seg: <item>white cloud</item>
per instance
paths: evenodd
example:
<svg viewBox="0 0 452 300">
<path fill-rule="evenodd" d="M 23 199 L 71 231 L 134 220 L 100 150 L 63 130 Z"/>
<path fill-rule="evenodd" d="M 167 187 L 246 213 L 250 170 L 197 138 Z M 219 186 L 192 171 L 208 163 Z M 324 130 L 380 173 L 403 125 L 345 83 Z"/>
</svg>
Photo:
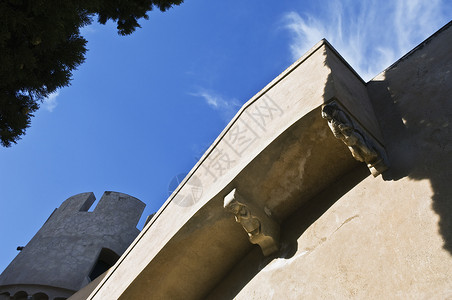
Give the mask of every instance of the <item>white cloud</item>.
<svg viewBox="0 0 452 300">
<path fill-rule="evenodd" d="M 197 97 L 203 98 L 206 104 L 213 109 L 219 111 L 221 115 L 225 121 L 230 121 L 235 114 L 239 109 L 241 105 L 239 101 L 235 98 L 227 99 L 223 96 L 211 90 L 203 89 L 205 88 L 200 88 L 197 92 L 193 93 L 188 93 L 191 95 Z"/>
<path fill-rule="evenodd" d="M 44 108 L 50 112 L 53 112 L 58 103 L 57 102 L 57 98 L 59 94 L 59 91 L 56 91 L 43 100 L 43 104 Z"/>
<path fill-rule="evenodd" d="M 82 27 L 80 30 L 81 35 L 86 36 L 91 35 L 89 34 L 94 34 L 98 32 L 99 26 L 106 26 L 100 24 L 95 21 L 93 21 L 93 23 L 89 25 Z"/>
<path fill-rule="evenodd" d="M 343 1 L 335 0 L 330 0 L 322 3 L 322 10 L 318 15 L 306 14 L 301 14 L 295 11 L 289 12 L 283 18 L 284 28 L 292 34 L 290 46 L 293 59 L 297 59 L 322 38 L 326 38 L 365 80 L 369 80 L 387 67 L 438 29 L 448 21 L 448 12 L 452 11 L 452 5 L 439 0 L 408 0 L 384 1 L 370 0 L 366 1 L 348 0 Z"/>
</svg>

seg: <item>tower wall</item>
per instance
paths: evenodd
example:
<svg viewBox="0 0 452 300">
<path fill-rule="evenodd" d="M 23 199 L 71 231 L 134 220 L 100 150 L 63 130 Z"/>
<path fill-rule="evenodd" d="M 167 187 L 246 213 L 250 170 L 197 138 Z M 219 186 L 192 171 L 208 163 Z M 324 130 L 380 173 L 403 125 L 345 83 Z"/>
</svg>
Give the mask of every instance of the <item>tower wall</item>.
<svg viewBox="0 0 452 300">
<path fill-rule="evenodd" d="M 78 290 L 90 282 L 90 275 L 95 267 L 102 250 L 110 255 L 110 261 L 120 256 L 140 232 L 136 226 L 146 205 L 139 200 L 126 194 L 115 192 L 105 192 L 95 209 L 91 212 L 88 211 L 96 199 L 93 193 L 82 193 L 71 197 L 64 201 L 59 208 L 55 210 L 37 233 L 5 270 L 0 276 L 0 294 L 8 292 L 11 297 L 18 292 L 25 291 L 30 295 L 40 289 L 45 290 L 59 290 L 58 294 L 65 297 Z"/>
</svg>

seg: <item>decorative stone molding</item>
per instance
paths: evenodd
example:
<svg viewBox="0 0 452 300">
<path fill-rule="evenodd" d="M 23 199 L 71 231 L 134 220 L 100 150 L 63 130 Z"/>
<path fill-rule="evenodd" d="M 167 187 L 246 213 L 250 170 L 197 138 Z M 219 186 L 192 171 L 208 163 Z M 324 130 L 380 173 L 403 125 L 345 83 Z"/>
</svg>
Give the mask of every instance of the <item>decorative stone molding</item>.
<svg viewBox="0 0 452 300">
<path fill-rule="evenodd" d="M 344 112 L 334 100 L 328 104 L 323 106 L 321 116 L 328 121 L 328 125 L 336 138 L 342 140 L 347 146 L 356 160 L 366 163 L 374 178 L 389 168 L 383 155 L 377 148 L 373 142 L 371 137 L 366 134 L 367 133 L 354 124 L 351 117 Z"/>
<path fill-rule="evenodd" d="M 279 224 L 268 215 L 266 213 L 264 209 L 249 201 L 248 201 L 239 195 L 236 189 L 233 189 L 224 199 L 224 208 L 235 215 L 236 222 L 240 223 L 248 235 L 250 242 L 254 244 L 258 244 L 261 248 L 264 255 L 267 256 L 272 254 L 279 250 L 279 230 L 280 232 Z"/>
</svg>

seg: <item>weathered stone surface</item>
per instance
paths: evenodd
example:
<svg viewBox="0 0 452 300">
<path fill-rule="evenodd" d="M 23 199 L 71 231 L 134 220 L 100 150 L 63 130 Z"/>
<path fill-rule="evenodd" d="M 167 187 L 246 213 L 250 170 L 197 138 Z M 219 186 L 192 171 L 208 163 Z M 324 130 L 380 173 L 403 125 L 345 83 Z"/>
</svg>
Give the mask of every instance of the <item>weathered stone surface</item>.
<svg viewBox="0 0 452 300">
<path fill-rule="evenodd" d="M 310 201 L 282 224 L 282 250 L 274 260 L 265 258 L 255 250 L 249 252 L 210 294 L 209 299 L 296 299 L 304 298 L 363 299 L 449 299 L 452 295 L 452 188 L 451 184 L 452 176 L 452 102 L 450 98 L 452 91 L 452 27 L 448 26 L 368 83 L 369 94 L 381 127 L 392 168 L 381 177 L 375 179 L 368 177 L 365 169 L 361 166 L 343 177 Z"/>
<path fill-rule="evenodd" d="M 326 119 L 331 130 L 334 136 L 342 141 L 349 149 L 355 159 L 366 163 L 373 176 L 376 177 L 388 169 L 388 164 L 386 154 L 384 148 L 368 134 L 366 130 L 360 127 L 345 111 L 336 101 L 332 101 L 322 107 L 322 118 Z"/>
<path fill-rule="evenodd" d="M 387 182 L 379 178 L 375 179 L 367 176 L 366 170 L 361 167 L 323 193 L 282 224 L 282 250 L 274 260 L 265 259 L 258 251 L 252 251 L 233 270 L 212 293 L 209 299 L 298 299 L 302 296 L 308 298 L 355 298 L 359 299 L 392 298 L 406 299 L 413 298 L 443 299 L 449 297 L 452 272 L 450 253 L 443 247 L 443 240 L 438 231 L 439 216 L 431 209 L 433 192 L 428 181 L 418 182 L 407 178 L 397 182 Z"/>
<path fill-rule="evenodd" d="M 338 84 L 332 81 L 331 73 L 335 72 L 328 63 L 328 57 L 337 54 L 326 41 L 322 41 L 248 102 L 244 106 L 173 194 L 152 219 L 119 262 L 99 285 L 89 298 L 102 299 L 111 297 L 138 298 L 145 293 L 151 293 L 157 298 L 189 299 L 200 298 L 207 294 L 251 247 L 241 227 L 231 221 L 231 216 L 223 208 L 223 199 L 233 188 L 237 188 L 245 199 L 251 199 L 277 222 L 281 222 L 307 201 L 358 164 L 353 158 L 345 145 L 330 133 L 327 123 L 321 117 L 321 107 L 327 101 L 340 96 L 337 92 Z M 193 179 L 202 182 L 203 189 L 201 198 L 191 206 L 179 205 L 178 194 L 187 195 L 195 184 L 190 184 Z M 366 87 L 359 79 L 352 80 L 348 74 L 346 80 L 361 84 L 360 90 Z M 178 266 L 172 269 L 167 266 Z"/>
<path fill-rule="evenodd" d="M 31 240 L 4 271 L 0 276 L 0 294 L 4 291 L 13 295 L 17 292 L 24 291 L 29 295 L 39 292 L 43 292 L 52 297 L 67 297 L 90 282 L 89 275 L 97 259 L 102 248 L 108 248 L 120 256 L 140 232 L 136 227 L 145 205 L 140 200 L 125 194 L 114 192 L 105 192 L 94 210 L 90 213 L 88 210 L 94 202 L 95 198 L 93 193 L 82 193 L 71 197 L 64 201 L 59 208 L 55 210 L 46 222 Z"/>
<path fill-rule="evenodd" d="M 265 256 L 271 255 L 279 250 L 279 235 L 280 233 L 279 224 L 272 219 L 265 211 L 265 208 L 256 205 L 251 201 L 240 196 L 237 190 L 233 189 L 224 199 L 224 207 L 235 216 L 236 222 L 240 223 L 247 234 L 252 244 L 257 244 L 261 247 L 262 251 Z"/>
</svg>

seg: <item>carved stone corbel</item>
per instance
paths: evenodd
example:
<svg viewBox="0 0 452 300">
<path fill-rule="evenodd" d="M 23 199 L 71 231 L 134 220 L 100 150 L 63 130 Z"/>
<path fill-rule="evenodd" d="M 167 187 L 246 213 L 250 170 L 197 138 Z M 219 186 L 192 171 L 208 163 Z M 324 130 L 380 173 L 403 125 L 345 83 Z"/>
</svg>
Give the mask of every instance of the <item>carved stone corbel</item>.
<svg viewBox="0 0 452 300">
<path fill-rule="evenodd" d="M 224 208 L 235 215 L 236 222 L 240 223 L 248 235 L 250 242 L 254 244 L 258 244 L 261 248 L 264 256 L 268 256 L 279 250 L 279 235 L 280 229 L 278 223 L 265 213 L 264 209 L 249 201 L 241 197 L 235 188 L 224 198 Z"/>
<path fill-rule="evenodd" d="M 383 155 L 372 142 L 372 140 L 364 131 L 359 129 L 353 122 L 351 118 L 343 111 L 335 101 L 334 101 L 322 107 L 322 118 L 326 119 L 331 130 L 336 138 L 342 140 L 347 146 L 356 160 L 366 163 L 374 178 L 389 168 Z"/>
</svg>

